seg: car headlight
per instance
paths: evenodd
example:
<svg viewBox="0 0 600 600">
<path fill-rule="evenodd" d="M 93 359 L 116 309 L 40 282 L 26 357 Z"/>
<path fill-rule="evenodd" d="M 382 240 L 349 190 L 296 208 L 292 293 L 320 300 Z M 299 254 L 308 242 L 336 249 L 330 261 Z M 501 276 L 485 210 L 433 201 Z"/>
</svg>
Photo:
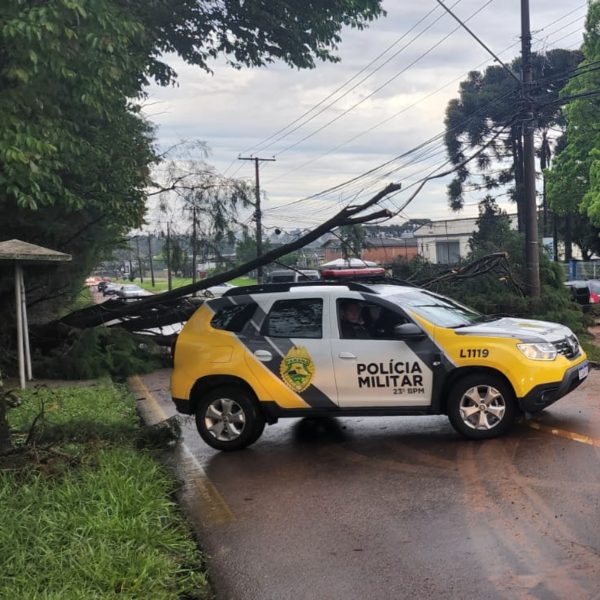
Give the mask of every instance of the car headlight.
<svg viewBox="0 0 600 600">
<path fill-rule="evenodd" d="M 540 360 L 551 361 L 556 359 L 557 351 L 554 345 L 550 343 L 524 343 L 520 344 L 517 344 L 517 347 L 523 355 L 532 360 Z"/>
</svg>

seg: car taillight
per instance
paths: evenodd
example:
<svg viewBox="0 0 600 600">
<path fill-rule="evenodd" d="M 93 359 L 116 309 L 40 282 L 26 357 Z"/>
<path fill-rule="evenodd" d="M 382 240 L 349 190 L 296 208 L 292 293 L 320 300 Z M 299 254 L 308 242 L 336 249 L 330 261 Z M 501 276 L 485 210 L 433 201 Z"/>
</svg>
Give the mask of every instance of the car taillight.
<svg viewBox="0 0 600 600">
<path fill-rule="evenodd" d="M 590 292 L 589 303 L 592 304 L 596 304 L 600 303 L 600 298 L 598 294 L 594 292 Z"/>
</svg>

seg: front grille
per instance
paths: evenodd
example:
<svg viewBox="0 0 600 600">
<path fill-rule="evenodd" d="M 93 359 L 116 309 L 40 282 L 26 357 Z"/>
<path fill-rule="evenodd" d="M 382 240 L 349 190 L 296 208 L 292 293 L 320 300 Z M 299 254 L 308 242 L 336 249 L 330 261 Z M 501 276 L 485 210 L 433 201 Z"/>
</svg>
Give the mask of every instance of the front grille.
<svg viewBox="0 0 600 600">
<path fill-rule="evenodd" d="M 579 355 L 580 351 L 580 347 L 577 338 L 573 335 L 553 343 L 558 353 L 570 359 L 575 357 Z"/>
</svg>

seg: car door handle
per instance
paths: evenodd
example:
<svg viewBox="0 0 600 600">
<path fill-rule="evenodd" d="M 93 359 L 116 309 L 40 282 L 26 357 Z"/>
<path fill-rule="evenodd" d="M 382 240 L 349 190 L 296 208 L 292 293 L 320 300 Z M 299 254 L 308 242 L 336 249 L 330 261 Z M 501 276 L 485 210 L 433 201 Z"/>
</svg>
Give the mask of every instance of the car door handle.
<svg viewBox="0 0 600 600">
<path fill-rule="evenodd" d="M 353 354 L 350 352 L 340 352 L 338 356 L 342 359 L 356 359 L 357 357 Z"/>
<path fill-rule="evenodd" d="M 272 360 L 273 356 L 272 353 L 266 350 L 257 350 L 254 352 L 254 356 L 259 360 L 263 362 L 267 362 Z"/>
</svg>

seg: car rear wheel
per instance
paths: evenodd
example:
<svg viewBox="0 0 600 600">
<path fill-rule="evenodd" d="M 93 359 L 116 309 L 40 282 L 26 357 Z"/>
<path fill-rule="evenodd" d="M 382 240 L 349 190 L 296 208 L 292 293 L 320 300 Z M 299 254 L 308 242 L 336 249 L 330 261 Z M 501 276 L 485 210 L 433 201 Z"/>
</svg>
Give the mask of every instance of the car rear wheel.
<svg viewBox="0 0 600 600">
<path fill-rule="evenodd" d="M 208 393 L 199 401 L 196 411 L 196 425 L 199 433 L 203 440 L 213 448 L 225 451 L 239 450 L 253 444 L 261 435 L 265 426 L 265 419 L 260 411 L 256 401 L 250 394 L 241 388 L 233 386 L 224 386 L 215 389 Z"/>
<path fill-rule="evenodd" d="M 471 439 L 487 439 L 503 435 L 513 422 L 517 412 L 515 395 L 510 386 L 501 378 L 492 374 L 482 373 L 466 376 L 455 383 L 450 392 L 447 406 L 448 410 L 448 418 L 455 429 L 464 436 Z"/>
</svg>

